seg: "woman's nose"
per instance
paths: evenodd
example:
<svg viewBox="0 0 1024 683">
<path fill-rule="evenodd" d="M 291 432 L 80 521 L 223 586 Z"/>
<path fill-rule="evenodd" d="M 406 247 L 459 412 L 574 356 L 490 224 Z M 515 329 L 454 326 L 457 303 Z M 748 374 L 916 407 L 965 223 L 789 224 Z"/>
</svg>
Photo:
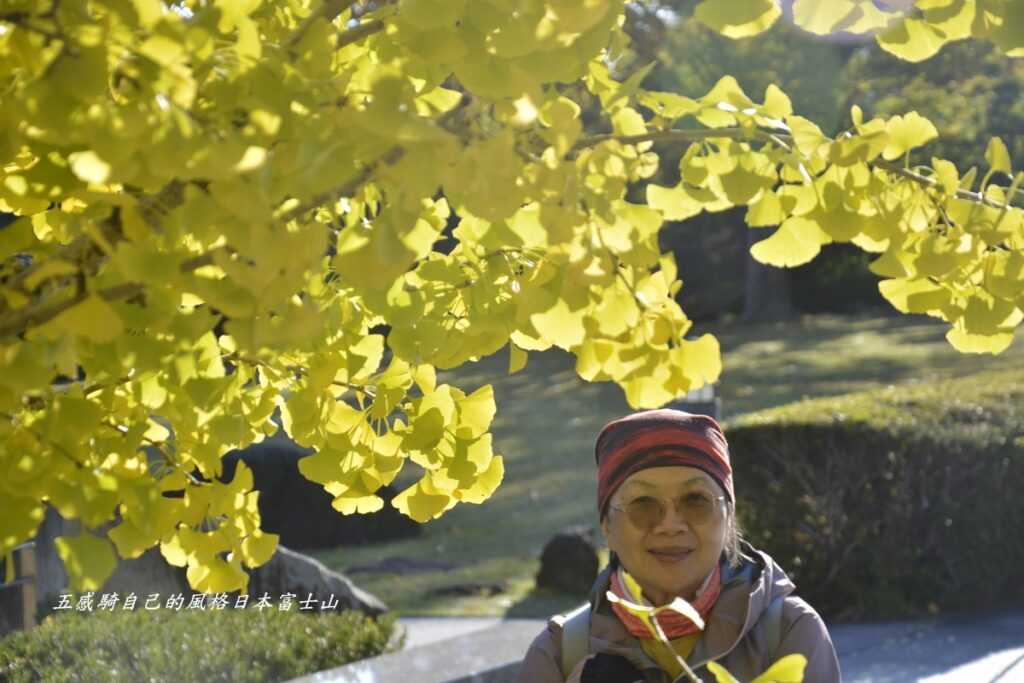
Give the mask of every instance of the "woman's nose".
<svg viewBox="0 0 1024 683">
<path fill-rule="evenodd" d="M 655 526 L 654 531 L 673 531 L 688 530 L 690 527 L 689 521 L 680 513 L 677 506 L 670 505 L 666 507 L 663 517 L 659 523 Z"/>
</svg>

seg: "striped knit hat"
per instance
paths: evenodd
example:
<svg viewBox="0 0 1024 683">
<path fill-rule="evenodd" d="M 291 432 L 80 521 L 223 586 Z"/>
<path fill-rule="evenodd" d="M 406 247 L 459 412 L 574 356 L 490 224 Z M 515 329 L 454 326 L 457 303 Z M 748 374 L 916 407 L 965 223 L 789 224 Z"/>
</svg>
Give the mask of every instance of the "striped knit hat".
<svg viewBox="0 0 1024 683">
<path fill-rule="evenodd" d="M 599 433 L 595 445 L 595 455 L 598 471 L 598 507 L 601 518 L 606 514 L 608 503 L 616 490 L 634 473 L 647 468 L 667 466 L 686 466 L 698 468 L 710 475 L 724 490 L 730 501 L 735 501 L 728 445 L 720 427 L 713 418 L 672 409 L 657 409 L 635 413 L 610 422 Z"/>
</svg>

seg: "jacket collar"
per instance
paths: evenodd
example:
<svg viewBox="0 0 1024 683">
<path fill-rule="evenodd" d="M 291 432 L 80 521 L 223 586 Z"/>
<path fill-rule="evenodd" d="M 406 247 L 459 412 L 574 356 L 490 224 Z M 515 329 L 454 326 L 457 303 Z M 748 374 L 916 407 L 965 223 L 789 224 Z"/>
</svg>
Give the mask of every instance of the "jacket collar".
<svg viewBox="0 0 1024 683">
<path fill-rule="evenodd" d="M 722 559 L 722 591 L 712 610 L 704 630 L 688 660 L 693 668 L 701 667 L 710 661 L 722 658 L 735 648 L 775 598 L 791 594 L 796 587 L 768 555 L 744 542 L 739 565 L 734 568 Z M 610 564 L 599 574 L 590 591 L 589 600 L 592 607 L 590 633 L 591 652 L 603 652 L 624 656 L 640 669 L 659 669 L 658 665 L 644 652 L 638 639 L 630 634 L 612 610 L 605 594 L 609 587 L 611 573 L 617 568 Z"/>
</svg>

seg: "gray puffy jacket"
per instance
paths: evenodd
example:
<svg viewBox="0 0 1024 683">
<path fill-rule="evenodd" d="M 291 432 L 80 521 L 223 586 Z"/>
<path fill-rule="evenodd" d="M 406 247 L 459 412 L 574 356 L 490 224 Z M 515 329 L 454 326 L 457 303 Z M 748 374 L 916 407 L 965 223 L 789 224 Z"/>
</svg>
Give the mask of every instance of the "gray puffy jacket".
<svg viewBox="0 0 1024 683">
<path fill-rule="evenodd" d="M 771 663 L 788 654 L 799 653 L 807 658 L 805 683 L 837 683 L 841 680 L 836 654 L 825 624 L 810 604 L 793 595 L 795 585 L 768 555 L 744 544 L 745 552 L 739 567 L 732 568 L 723 562 L 722 591 L 711 612 L 704 631 L 686 661 L 702 680 L 715 681 L 706 668 L 707 661 L 717 661 L 742 682 L 750 681 L 765 670 Z M 517 678 L 522 683 L 580 683 L 582 670 L 588 659 L 599 652 L 623 656 L 644 674 L 643 683 L 669 683 L 673 680 L 643 650 L 638 639 L 630 635 L 612 611 L 605 596 L 611 571 L 609 566 L 599 576 L 590 593 L 591 616 L 588 655 L 576 665 L 567 678 L 561 672 L 561 641 L 563 617 L 556 615 L 530 645 Z M 782 597 L 781 621 L 774 629 L 763 618 L 776 597 Z M 682 683 L 687 680 L 685 674 L 675 680 Z"/>
</svg>

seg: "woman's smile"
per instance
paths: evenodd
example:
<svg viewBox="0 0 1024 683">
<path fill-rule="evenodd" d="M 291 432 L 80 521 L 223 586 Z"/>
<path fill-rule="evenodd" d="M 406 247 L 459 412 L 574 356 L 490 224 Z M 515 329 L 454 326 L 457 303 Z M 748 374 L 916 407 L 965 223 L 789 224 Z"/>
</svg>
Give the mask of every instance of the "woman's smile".
<svg viewBox="0 0 1024 683">
<path fill-rule="evenodd" d="M 652 548 L 648 550 L 649 554 L 660 563 L 668 565 L 673 565 L 681 562 L 687 559 L 694 549 L 681 546 L 665 546 L 663 547 Z"/>
</svg>

